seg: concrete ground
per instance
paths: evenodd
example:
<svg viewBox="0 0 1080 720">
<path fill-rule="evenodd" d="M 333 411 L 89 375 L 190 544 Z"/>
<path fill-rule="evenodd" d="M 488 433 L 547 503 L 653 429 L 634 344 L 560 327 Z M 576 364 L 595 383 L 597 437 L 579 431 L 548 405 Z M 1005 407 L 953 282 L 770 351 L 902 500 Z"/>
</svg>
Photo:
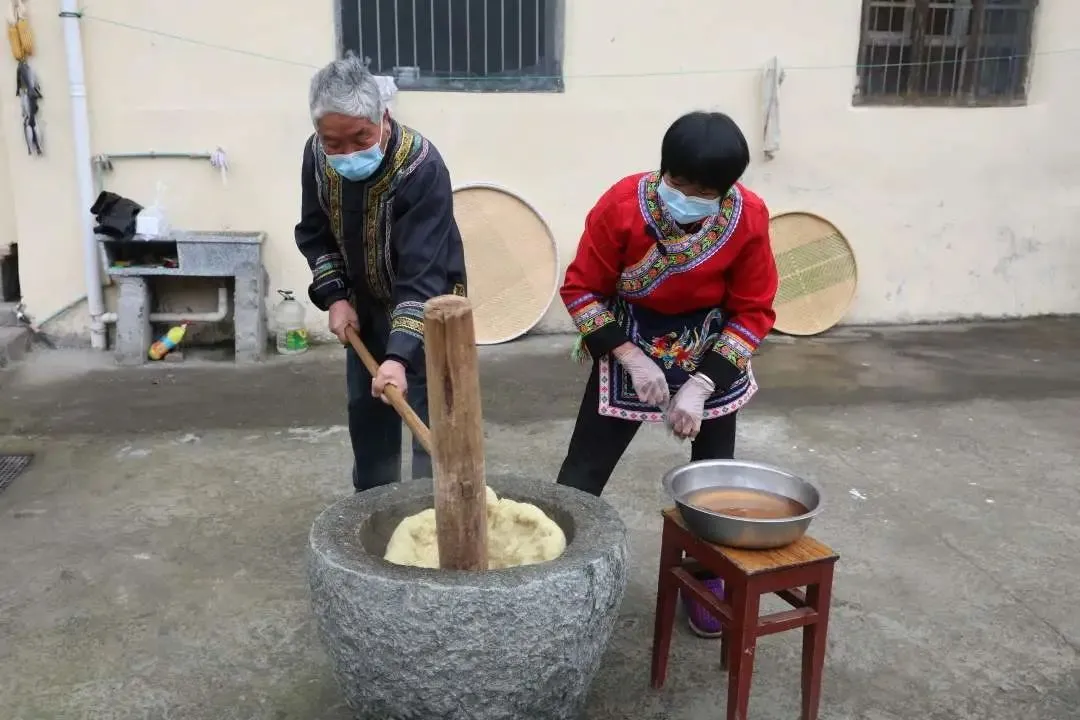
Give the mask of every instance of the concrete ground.
<svg viewBox="0 0 1080 720">
<path fill-rule="evenodd" d="M 7 720 L 285 720 L 343 720 L 348 717 L 311 624 L 303 562 L 309 525 L 318 511 L 349 490 L 341 350 L 323 347 L 306 355 L 247 368 L 196 360 L 135 370 L 116 370 L 108 357 L 76 352 L 38 352 L 0 378 L 0 450 L 36 452 L 33 466 L 0 495 L 0 718 Z M 741 418 L 739 454 L 792 468 L 821 483 L 828 506 L 811 531 L 840 551 L 822 714 L 828 720 L 1080 718 L 1080 614 L 1070 602 L 1080 584 L 1080 319 L 873 331 L 845 330 L 817 340 L 769 342 L 756 366 L 763 389 Z M 721 717 L 726 685 L 715 642 L 696 639 L 681 628 L 673 644 L 672 677 L 662 693 L 648 689 L 648 673 L 663 471 L 686 458 L 687 447 L 651 428 L 637 438 L 606 494 L 631 529 L 634 569 L 618 627 L 588 705 L 591 720 L 703 720 Z M 566 360 L 567 338 L 537 338 L 482 352 L 488 467 L 554 478 L 570 433 L 584 372 Z M 798 634 L 764 638 L 756 660 L 751 719 L 798 718 Z"/>
</svg>

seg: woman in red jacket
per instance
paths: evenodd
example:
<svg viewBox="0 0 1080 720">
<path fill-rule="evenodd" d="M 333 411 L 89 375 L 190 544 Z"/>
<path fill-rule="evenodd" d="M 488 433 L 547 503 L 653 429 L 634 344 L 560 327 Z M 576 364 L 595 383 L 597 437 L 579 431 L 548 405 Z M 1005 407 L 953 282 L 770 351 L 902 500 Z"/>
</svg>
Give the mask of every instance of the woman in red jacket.
<svg viewBox="0 0 1080 720">
<path fill-rule="evenodd" d="M 599 496 L 642 422 L 664 422 L 677 437 L 692 440 L 691 460 L 733 458 L 737 412 L 758 390 L 749 360 L 774 323 L 773 302 L 779 280 L 768 237 L 768 210 L 761 199 L 737 182 L 749 164 L 747 140 L 731 118 L 721 113 L 693 112 L 674 121 L 662 140 L 660 170 L 628 176 L 609 189 L 588 214 L 576 256 L 568 268 L 560 294 L 580 333 L 576 355 L 593 360 L 593 366 L 558 482 Z"/>
</svg>

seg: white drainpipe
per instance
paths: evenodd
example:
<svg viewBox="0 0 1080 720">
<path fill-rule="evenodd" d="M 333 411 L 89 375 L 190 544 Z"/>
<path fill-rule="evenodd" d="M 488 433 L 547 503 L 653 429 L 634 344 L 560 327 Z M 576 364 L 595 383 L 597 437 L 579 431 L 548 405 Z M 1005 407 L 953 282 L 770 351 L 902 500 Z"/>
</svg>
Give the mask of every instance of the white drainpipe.
<svg viewBox="0 0 1080 720">
<path fill-rule="evenodd" d="M 80 30 L 80 13 L 76 0 L 60 0 L 60 13 L 63 23 L 72 114 L 75 155 L 75 167 L 78 186 L 79 217 L 84 251 L 84 276 L 87 293 L 87 302 L 90 319 L 91 346 L 95 349 L 106 350 L 106 333 L 103 318 L 105 307 L 98 243 L 93 231 L 93 220 L 90 209 L 95 200 L 84 62 Z"/>
<path fill-rule="evenodd" d="M 149 317 L 150 322 L 158 323 L 179 322 L 206 323 L 220 322 L 227 316 L 229 306 L 227 286 L 219 286 L 217 293 L 218 302 L 216 311 L 197 313 L 190 312 L 184 313 L 151 313 Z M 117 322 L 117 314 L 113 312 L 102 313 L 102 322 L 110 324 Z"/>
</svg>

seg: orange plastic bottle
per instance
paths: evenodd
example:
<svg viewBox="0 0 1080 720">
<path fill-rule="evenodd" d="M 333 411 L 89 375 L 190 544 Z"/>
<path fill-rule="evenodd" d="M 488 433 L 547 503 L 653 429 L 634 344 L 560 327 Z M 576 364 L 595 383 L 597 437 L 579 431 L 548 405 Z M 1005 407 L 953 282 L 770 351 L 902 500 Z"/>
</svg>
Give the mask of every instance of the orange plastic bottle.
<svg viewBox="0 0 1080 720">
<path fill-rule="evenodd" d="M 170 352 L 177 347 L 184 337 L 188 323 L 183 323 L 172 328 L 156 342 L 152 344 L 148 352 L 149 359 L 157 361 L 162 359 Z"/>
</svg>

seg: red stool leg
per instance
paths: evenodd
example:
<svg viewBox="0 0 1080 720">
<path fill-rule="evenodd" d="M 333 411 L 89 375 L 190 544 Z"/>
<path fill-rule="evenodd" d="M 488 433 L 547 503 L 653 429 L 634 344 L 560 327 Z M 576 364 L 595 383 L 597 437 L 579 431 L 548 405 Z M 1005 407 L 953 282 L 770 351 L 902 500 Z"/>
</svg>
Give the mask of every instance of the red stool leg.
<svg viewBox="0 0 1080 720">
<path fill-rule="evenodd" d="M 729 667 L 728 676 L 727 720 L 746 720 L 748 709 L 754 658 L 756 647 L 756 634 L 760 603 L 760 594 L 748 583 L 742 583 L 731 592 L 733 622 L 731 628 L 726 628 L 724 638 L 730 642 L 728 656 Z"/>
<path fill-rule="evenodd" d="M 668 531 L 670 521 L 665 520 L 662 538 L 655 618 L 651 676 L 652 687 L 658 689 L 663 687 L 666 677 L 668 659 L 678 596 L 678 586 L 671 571 L 682 563 L 683 551 L 677 542 L 675 534 Z"/>
<path fill-rule="evenodd" d="M 825 655 L 833 576 L 833 563 L 823 563 L 821 579 L 818 584 L 809 586 L 806 594 L 807 604 L 817 612 L 817 621 L 805 627 L 803 631 L 802 666 L 802 709 L 801 720 L 817 720 L 820 700 Z"/>
</svg>

